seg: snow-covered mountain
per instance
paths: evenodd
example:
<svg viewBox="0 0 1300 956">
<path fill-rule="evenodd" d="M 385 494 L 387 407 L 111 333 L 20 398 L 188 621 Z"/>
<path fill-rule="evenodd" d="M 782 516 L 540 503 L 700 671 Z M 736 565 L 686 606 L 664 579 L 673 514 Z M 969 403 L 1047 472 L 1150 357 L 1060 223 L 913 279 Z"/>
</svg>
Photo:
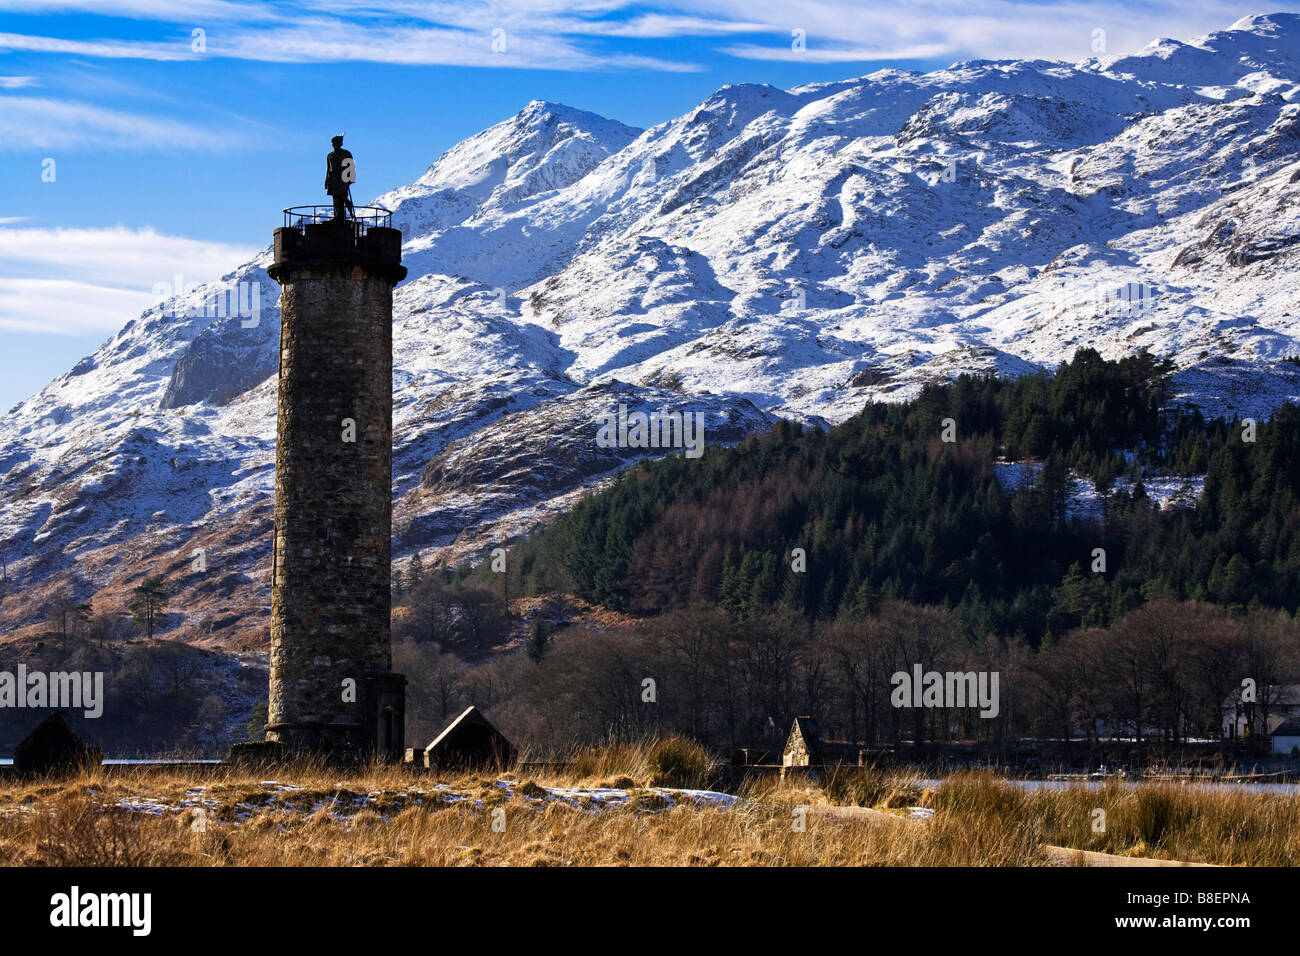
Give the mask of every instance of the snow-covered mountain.
<svg viewBox="0 0 1300 956">
<path fill-rule="evenodd" d="M 1183 397 L 1218 415 L 1260 414 L 1300 395 L 1300 368 L 1283 358 L 1300 353 L 1300 16 L 1255 16 L 1189 43 L 1161 38 L 1135 54 L 1080 61 L 972 61 L 929 74 L 893 70 L 785 91 L 756 85 L 726 86 L 687 114 L 643 132 L 571 107 L 539 102 L 447 151 L 416 182 L 376 197 L 403 230 L 409 278 L 394 296 L 395 554 L 475 555 L 523 531 L 643 451 L 598 447 L 596 418 L 618 406 L 704 413 L 707 443 L 730 442 L 780 416 L 836 423 L 871 401 L 910 398 L 925 382 L 970 369 L 1015 374 L 1053 365 L 1087 344 L 1112 357 L 1144 347 L 1176 360 Z M 270 250 L 217 283 L 151 309 L 0 422 L 0 541 L 15 588 L 0 606 L 0 620 L 12 628 L 35 620 L 37 595 L 70 584 L 80 597 L 119 595 L 149 572 L 167 575 L 187 639 L 264 646 L 273 462 L 278 287 L 265 273 Z M 258 318 L 185 316 L 185 306 L 240 287 L 261 289 Z"/>
</svg>

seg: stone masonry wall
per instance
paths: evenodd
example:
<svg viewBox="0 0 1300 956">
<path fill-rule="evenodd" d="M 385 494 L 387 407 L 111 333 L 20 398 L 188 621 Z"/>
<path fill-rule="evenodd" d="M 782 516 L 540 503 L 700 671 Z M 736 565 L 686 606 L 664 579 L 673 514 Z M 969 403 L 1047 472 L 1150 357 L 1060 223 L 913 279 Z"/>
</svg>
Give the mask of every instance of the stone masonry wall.
<svg viewBox="0 0 1300 956">
<path fill-rule="evenodd" d="M 275 267 L 282 288 L 281 352 L 278 402 L 271 672 L 268 725 L 295 725 L 267 735 L 287 743 L 334 747 L 345 743 L 366 746 L 365 673 L 390 669 L 391 382 L 391 279 L 357 264 L 290 260 Z M 344 701 L 344 680 L 355 680 L 355 702 Z M 348 435 L 348 420 L 354 423 L 355 435 Z"/>
</svg>

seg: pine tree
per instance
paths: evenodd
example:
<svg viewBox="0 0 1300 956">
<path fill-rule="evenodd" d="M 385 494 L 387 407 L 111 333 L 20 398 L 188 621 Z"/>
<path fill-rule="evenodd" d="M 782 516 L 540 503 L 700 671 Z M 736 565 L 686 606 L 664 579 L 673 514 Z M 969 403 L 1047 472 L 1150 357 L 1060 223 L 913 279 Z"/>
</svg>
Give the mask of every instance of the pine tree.
<svg viewBox="0 0 1300 956">
<path fill-rule="evenodd" d="M 540 663 L 545 652 L 549 636 L 549 624 L 539 615 L 531 619 L 528 636 L 524 645 L 525 654 L 536 663 Z"/>
<path fill-rule="evenodd" d="M 161 577 L 151 575 L 132 591 L 133 596 L 129 604 L 133 619 L 137 625 L 145 629 L 147 638 L 152 639 L 157 619 L 168 602 L 168 596 L 162 586 Z"/>
<path fill-rule="evenodd" d="M 408 564 L 405 580 L 405 586 L 408 592 L 415 592 L 423 580 L 424 574 L 424 569 L 421 554 L 417 551 L 411 559 Z"/>
</svg>

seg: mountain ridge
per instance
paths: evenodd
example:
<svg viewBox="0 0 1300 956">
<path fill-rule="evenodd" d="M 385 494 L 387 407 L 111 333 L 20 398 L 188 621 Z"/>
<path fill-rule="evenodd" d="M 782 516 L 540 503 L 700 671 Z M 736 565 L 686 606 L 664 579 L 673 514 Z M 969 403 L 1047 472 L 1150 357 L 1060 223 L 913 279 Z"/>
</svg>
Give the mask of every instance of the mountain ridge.
<svg viewBox="0 0 1300 956">
<path fill-rule="evenodd" d="M 643 131 L 564 105 L 538 101 L 446 151 L 415 182 L 378 195 L 404 233 L 409 280 L 396 289 L 394 308 L 394 554 L 430 549 L 448 560 L 472 558 L 524 531 L 640 455 L 639 449 L 596 449 L 594 416 L 610 403 L 704 412 L 710 443 L 732 441 L 783 416 L 818 425 L 842 420 L 869 401 L 911 398 L 924 383 L 969 370 L 1021 375 L 1055 364 L 1087 344 L 1112 357 L 1145 348 L 1176 360 L 1179 396 L 1217 415 L 1261 414 L 1300 395 L 1300 369 L 1282 359 L 1300 351 L 1300 321 L 1289 282 L 1300 246 L 1300 65 L 1300 15 L 1253 16 L 1195 41 L 1157 40 L 1140 52 L 1078 61 L 969 61 L 927 74 L 897 70 L 783 90 L 759 84 L 725 85 L 687 113 Z M 63 589 L 112 601 L 147 572 L 164 573 L 183 607 L 173 631 L 195 641 L 264 646 L 279 316 L 267 249 L 226 277 L 151 308 L 0 422 L 0 535 L 15 588 L 0 604 L 0 619 L 9 629 L 33 624 L 39 612 L 30 598 Z M 262 290 L 258 317 L 185 315 L 193 305 L 246 282 Z M 223 596 L 220 616 L 192 592 L 216 582 Z M 189 572 L 191 551 L 210 548 L 209 572 Z"/>
</svg>

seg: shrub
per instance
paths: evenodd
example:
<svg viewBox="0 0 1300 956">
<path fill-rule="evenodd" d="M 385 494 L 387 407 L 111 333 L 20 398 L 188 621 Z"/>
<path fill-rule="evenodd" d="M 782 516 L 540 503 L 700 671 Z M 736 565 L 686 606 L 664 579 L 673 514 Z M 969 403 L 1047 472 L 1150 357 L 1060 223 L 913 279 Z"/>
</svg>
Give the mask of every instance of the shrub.
<svg viewBox="0 0 1300 956">
<path fill-rule="evenodd" d="M 828 773 L 825 784 L 825 793 L 830 802 L 836 805 L 851 805 L 869 807 L 903 805 L 913 805 L 919 797 L 918 789 L 900 783 L 898 779 L 874 767 L 856 768 L 835 767 Z M 905 798 L 901 804 L 897 799 L 900 795 Z"/>
<path fill-rule="evenodd" d="M 714 760 L 707 750 L 693 742 L 679 736 L 670 736 L 652 743 L 650 753 L 651 785 L 699 789 L 707 788 L 713 775 Z"/>
<path fill-rule="evenodd" d="M 51 809 L 38 817 L 34 832 L 36 852 L 40 861 L 46 865 L 107 867 L 176 866 L 186 861 L 178 847 L 159 840 L 143 830 L 152 823 L 151 819 L 87 796 L 66 795 Z"/>
<path fill-rule="evenodd" d="M 1186 826 L 1191 815 L 1186 801 L 1176 792 L 1168 788 L 1159 786 L 1139 787 L 1134 801 L 1132 823 L 1139 839 L 1148 846 L 1154 848 L 1159 847 L 1166 837 Z"/>
</svg>

